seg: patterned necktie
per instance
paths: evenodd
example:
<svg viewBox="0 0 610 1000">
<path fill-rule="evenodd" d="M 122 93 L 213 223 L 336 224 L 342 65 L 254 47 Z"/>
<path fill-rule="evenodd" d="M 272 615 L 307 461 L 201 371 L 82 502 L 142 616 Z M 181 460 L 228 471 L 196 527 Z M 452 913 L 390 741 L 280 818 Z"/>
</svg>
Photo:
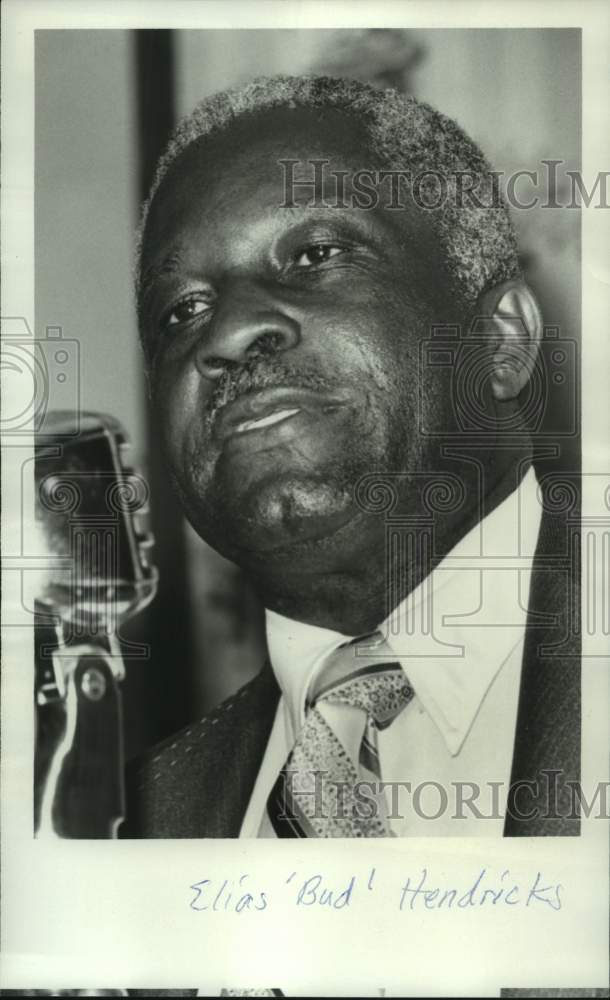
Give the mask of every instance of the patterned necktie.
<svg viewBox="0 0 610 1000">
<path fill-rule="evenodd" d="M 269 796 L 266 810 L 277 837 L 379 837 L 391 835 L 382 791 L 377 787 L 381 777 L 376 732 L 389 726 L 411 699 L 414 694 L 399 663 L 385 661 L 384 657 L 389 651 L 378 633 L 342 644 L 329 659 L 323 672 L 327 680 L 309 704 L 301 733 Z M 360 656 L 364 646 L 367 656 Z"/>
</svg>

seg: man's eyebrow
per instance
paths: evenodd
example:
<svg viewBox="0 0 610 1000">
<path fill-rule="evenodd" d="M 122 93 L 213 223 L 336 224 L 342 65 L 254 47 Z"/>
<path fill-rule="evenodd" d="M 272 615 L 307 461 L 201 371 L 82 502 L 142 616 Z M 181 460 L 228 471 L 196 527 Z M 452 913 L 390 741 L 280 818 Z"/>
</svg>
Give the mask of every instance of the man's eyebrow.
<svg viewBox="0 0 610 1000">
<path fill-rule="evenodd" d="M 386 259 L 388 252 L 388 231 L 395 233 L 395 227 L 399 220 L 399 212 L 392 217 L 382 216 L 374 210 L 338 209 L 334 207 L 320 206 L 310 208 L 300 207 L 281 209 L 290 214 L 295 223 L 292 231 L 297 232 L 301 229 L 305 235 L 309 224 L 315 226 L 329 224 L 329 238 L 330 236 L 330 225 L 334 227 L 336 235 L 340 237 L 342 233 L 346 236 L 355 238 L 370 246 L 376 252 Z"/>
<path fill-rule="evenodd" d="M 172 251 L 163 258 L 160 262 L 150 265 L 143 273 L 140 283 L 140 297 L 144 298 L 150 290 L 152 286 L 159 278 L 169 274 L 175 274 L 179 269 L 182 264 L 182 257 L 179 251 Z"/>
<path fill-rule="evenodd" d="M 294 230 L 307 229 L 308 224 L 327 223 L 335 223 L 337 228 L 349 229 L 362 236 L 367 236 L 372 239 L 378 238 L 374 232 L 374 224 L 383 225 L 384 219 L 376 213 L 374 209 L 365 211 L 351 208 L 336 207 L 332 205 L 322 205 L 310 206 L 298 204 L 294 206 L 280 206 L 281 213 L 289 217 Z"/>
</svg>

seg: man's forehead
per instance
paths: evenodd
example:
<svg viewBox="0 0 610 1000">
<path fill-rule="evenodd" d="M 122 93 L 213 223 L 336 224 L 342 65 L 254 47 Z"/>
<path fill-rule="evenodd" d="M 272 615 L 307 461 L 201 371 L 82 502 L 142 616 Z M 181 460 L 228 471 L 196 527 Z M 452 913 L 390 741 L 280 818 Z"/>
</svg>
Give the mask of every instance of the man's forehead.
<svg viewBox="0 0 610 1000">
<path fill-rule="evenodd" d="M 429 256 L 437 253 L 429 218 L 406 204 L 401 211 L 387 209 L 392 197 L 388 184 L 382 187 L 376 204 L 363 209 L 353 197 L 355 180 L 360 172 L 378 169 L 362 121 L 340 109 L 278 108 L 238 119 L 221 132 L 196 140 L 182 152 L 160 186 L 149 214 L 143 251 L 144 269 L 206 233 L 206 239 L 223 240 L 238 231 L 240 242 L 256 241 L 258 229 L 269 235 L 305 221 L 324 223 L 353 222 L 360 235 L 405 245 L 415 242 Z"/>
<path fill-rule="evenodd" d="M 295 171 L 306 172 L 312 159 L 327 159 L 338 167 L 343 164 L 355 171 L 371 168 L 374 164 L 365 126 L 356 116 L 339 109 L 271 108 L 259 113 L 238 118 L 220 132 L 195 139 L 180 155 L 168 173 L 158 194 L 166 194 L 193 176 L 213 182 L 236 177 L 245 182 L 249 175 L 268 171 L 274 162 L 278 164 L 277 176 L 282 177 L 278 163 L 283 159 L 294 159 L 298 161 Z"/>
</svg>

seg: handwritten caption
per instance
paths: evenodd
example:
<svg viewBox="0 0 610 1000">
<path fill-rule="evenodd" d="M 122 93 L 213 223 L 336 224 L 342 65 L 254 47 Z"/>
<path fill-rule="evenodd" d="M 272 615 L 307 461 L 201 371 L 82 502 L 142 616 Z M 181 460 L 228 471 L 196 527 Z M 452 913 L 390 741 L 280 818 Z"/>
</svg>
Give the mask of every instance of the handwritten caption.
<svg viewBox="0 0 610 1000">
<path fill-rule="evenodd" d="M 425 867 L 388 886 L 373 867 L 363 875 L 351 875 L 346 881 L 337 883 L 321 873 L 305 874 L 293 871 L 275 885 L 258 886 L 254 877 L 246 873 L 235 879 L 202 878 L 189 887 L 193 894 L 188 906 L 194 911 L 211 913 L 224 912 L 260 912 L 272 908 L 275 902 L 300 908 L 319 907 L 340 910 L 363 905 L 372 893 L 382 893 L 392 909 L 402 913 L 449 910 L 461 911 L 475 908 L 502 909 L 507 907 L 538 908 L 554 911 L 562 910 L 563 903 L 563 885 L 558 882 L 551 882 L 538 870 L 531 878 L 515 880 L 508 868 L 498 873 L 482 868 L 461 886 L 441 884 Z"/>
</svg>

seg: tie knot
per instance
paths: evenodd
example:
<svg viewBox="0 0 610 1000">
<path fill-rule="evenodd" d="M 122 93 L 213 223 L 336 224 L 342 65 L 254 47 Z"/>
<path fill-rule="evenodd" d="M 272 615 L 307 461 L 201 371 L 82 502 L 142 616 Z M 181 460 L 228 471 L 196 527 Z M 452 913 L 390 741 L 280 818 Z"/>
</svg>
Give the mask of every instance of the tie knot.
<svg viewBox="0 0 610 1000">
<path fill-rule="evenodd" d="M 377 632 L 372 636 L 366 636 L 341 645 L 329 658 L 323 672 L 322 682 L 313 700 L 313 704 L 327 703 L 340 704 L 361 708 L 380 730 L 386 728 L 410 701 L 414 693 L 400 664 L 386 658 L 392 653 Z"/>
</svg>

